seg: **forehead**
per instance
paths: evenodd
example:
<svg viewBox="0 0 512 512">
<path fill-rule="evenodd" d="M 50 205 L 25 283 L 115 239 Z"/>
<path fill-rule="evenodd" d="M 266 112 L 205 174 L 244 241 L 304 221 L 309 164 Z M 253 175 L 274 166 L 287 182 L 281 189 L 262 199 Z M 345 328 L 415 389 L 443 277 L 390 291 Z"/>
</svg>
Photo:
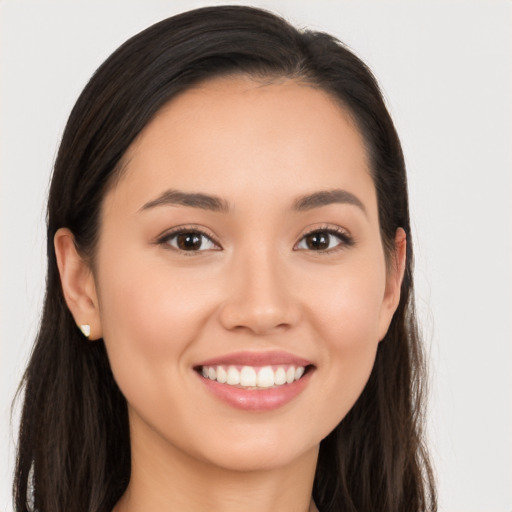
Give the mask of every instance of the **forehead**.
<svg viewBox="0 0 512 512">
<path fill-rule="evenodd" d="M 349 113 L 325 91 L 297 81 L 286 79 L 262 82 L 243 76 L 219 78 L 206 82 L 184 92 L 170 101 L 145 128 L 124 156 L 125 170 L 117 187 L 123 189 L 123 194 L 134 194 L 147 199 L 167 188 L 215 194 L 235 201 L 244 194 L 251 198 L 260 193 L 269 200 L 274 196 L 282 197 L 305 194 L 313 188 L 324 190 L 330 188 L 373 189 L 362 137 Z"/>
</svg>

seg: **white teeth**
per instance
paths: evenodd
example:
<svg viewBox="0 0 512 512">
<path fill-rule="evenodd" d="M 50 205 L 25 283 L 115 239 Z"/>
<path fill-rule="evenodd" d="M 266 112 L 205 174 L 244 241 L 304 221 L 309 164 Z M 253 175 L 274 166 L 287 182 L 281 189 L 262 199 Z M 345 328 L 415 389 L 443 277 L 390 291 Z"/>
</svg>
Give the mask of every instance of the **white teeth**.
<svg viewBox="0 0 512 512">
<path fill-rule="evenodd" d="M 276 371 L 274 375 L 274 381 L 275 385 L 282 385 L 286 383 L 286 373 L 284 369 L 285 368 L 279 367 Z"/>
<path fill-rule="evenodd" d="M 240 384 L 240 373 L 235 367 L 231 366 L 228 369 L 226 383 L 230 385 L 236 385 Z"/>
<path fill-rule="evenodd" d="M 222 366 L 217 366 L 216 372 L 217 376 L 217 378 L 216 380 L 220 383 L 225 383 L 227 380 L 227 373 Z"/>
<path fill-rule="evenodd" d="M 274 373 L 271 367 L 267 366 L 260 369 L 257 375 L 257 386 L 262 388 L 266 388 L 274 386 L 274 379 L 275 381 Z"/>
<path fill-rule="evenodd" d="M 240 384 L 245 387 L 249 387 L 256 386 L 257 381 L 257 377 L 256 372 L 254 368 L 247 366 L 243 366 L 240 375 Z"/>
<path fill-rule="evenodd" d="M 287 368 L 281 366 L 276 368 L 269 366 L 262 367 L 258 369 L 250 366 L 243 366 L 240 371 L 234 366 L 224 367 L 220 366 L 204 366 L 200 369 L 203 377 L 216 381 L 223 384 L 253 388 L 268 388 L 290 384 L 304 376 L 305 368 L 300 366 L 290 366 Z"/>
</svg>

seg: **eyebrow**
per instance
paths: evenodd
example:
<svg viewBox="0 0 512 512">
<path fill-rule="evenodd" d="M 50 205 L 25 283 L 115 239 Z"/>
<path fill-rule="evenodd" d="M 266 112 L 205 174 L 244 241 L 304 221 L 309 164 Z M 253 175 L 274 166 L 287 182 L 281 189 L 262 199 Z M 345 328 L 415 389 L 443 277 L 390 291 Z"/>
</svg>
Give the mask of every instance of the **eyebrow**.
<svg viewBox="0 0 512 512">
<path fill-rule="evenodd" d="M 230 209 L 227 201 L 216 196 L 199 193 L 189 193 L 173 189 L 169 189 L 155 199 L 144 204 L 140 210 L 141 211 L 147 210 L 159 206 L 184 206 L 202 209 L 217 212 L 226 212 Z M 297 211 L 305 211 L 333 204 L 349 204 L 357 207 L 366 213 L 366 209 L 360 199 L 352 193 L 342 189 L 334 189 L 330 190 L 320 191 L 300 197 L 294 201 L 293 209 Z"/>
<path fill-rule="evenodd" d="M 141 211 L 153 208 L 159 206 L 184 206 L 219 212 L 225 212 L 229 210 L 229 206 L 227 202 L 219 197 L 198 193 L 188 193 L 172 189 L 165 191 L 165 192 L 155 199 L 145 203 L 141 209 Z"/>
<path fill-rule="evenodd" d="M 295 200 L 294 209 L 298 211 L 305 211 L 320 207 L 338 203 L 343 204 L 349 204 L 357 207 L 363 211 L 366 215 L 366 210 L 361 200 L 352 193 L 342 189 L 334 189 L 332 190 L 321 191 L 308 195 L 303 196 Z"/>
</svg>

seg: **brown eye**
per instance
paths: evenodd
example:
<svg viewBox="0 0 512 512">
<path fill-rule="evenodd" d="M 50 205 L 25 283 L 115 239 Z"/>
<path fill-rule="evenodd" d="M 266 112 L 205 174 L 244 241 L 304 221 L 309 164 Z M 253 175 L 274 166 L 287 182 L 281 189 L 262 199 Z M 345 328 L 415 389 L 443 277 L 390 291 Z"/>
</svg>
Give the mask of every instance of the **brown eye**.
<svg viewBox="0 0 512 512">
<path fill-rule="evenodd" d="M 202 236 L 195 233 L 182 233 L 184 234 L 179 234 L 176 238 L 177 247 L 182 250 L 190 251 L 199 250 L 202 244 Z"/>
<path fill-rule="evenodd" d="M 307 248 L 311 250 L 325 250 L 329 248 L 330 238 L 333 235 L 323 232 L 315 232 L 308 235 L 304 238 Z"/>
<path fill-rule="evenodd" d="M 353 244 L 351 237 L 345 233 L 332 230 L 316 230 L 307 234 L 300 240 L 295 249 L 298 250 L 305 250 L 321 252 L 330 251 L 334 249 L 341 248 L 345 246 L 349 246 Z"/>
<path fill-rule="evenodd" d="M 178 233 L 172 234 L 165 238 L 163 242 L 180 251 L 193 252 L 198 252 L 207 250 L 218 249 L 218 246 L 206 235 L 200 232 L 194 231 L 183 231 Z"/>
</svg>

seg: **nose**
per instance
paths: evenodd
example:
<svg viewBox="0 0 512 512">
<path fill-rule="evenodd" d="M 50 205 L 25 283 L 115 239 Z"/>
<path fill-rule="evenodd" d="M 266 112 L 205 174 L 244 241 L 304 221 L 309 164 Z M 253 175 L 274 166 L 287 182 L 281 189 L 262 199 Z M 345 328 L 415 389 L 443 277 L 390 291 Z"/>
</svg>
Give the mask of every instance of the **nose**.
<svg viewBox="0 0 512 512">
<path fill-rule="evenodd" d="M 285 330 L 297 323 L 300 313 L 299 303 L 293 292 L 293 283 L 292 278 L 286 270 L 284 264 L 270 254 L 253 254 L 249 256 L 239 256 L 236 263 L 230 269 L 226 284 L 226 298 L 222 305 L 220 312 L 220 320 L 224 328 L 231 330 L 246 330 L 258 335 L 270 334 L 278 330 Z"/>
</svg>

